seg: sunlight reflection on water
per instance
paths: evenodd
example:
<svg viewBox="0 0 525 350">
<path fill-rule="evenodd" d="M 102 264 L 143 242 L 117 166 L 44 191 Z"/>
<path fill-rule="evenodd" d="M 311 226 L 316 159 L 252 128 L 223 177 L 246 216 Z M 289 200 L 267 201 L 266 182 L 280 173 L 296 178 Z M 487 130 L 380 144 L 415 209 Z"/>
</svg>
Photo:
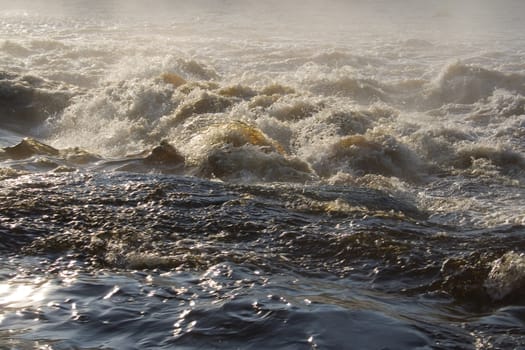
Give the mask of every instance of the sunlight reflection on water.
<svg viewBox="0 0 525 350">
<path fill-rule="evenodd" d="M 0 284 L 0 305 L 4 307 L 17 307 L 38 306 L 39 303 L 46 299 L 52 289 L 51 283 L 47 281 L 42 281 L 41 279 L 37 279 L 32 283 L 23 283 L 23 284 L 7 282 Z"/>
</svg>

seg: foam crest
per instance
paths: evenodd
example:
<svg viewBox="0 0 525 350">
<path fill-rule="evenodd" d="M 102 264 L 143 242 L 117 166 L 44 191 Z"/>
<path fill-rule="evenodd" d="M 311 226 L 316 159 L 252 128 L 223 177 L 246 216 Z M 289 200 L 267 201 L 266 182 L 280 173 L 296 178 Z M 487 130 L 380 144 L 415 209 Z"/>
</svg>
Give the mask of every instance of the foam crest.
<svg viewBox="0 0 525 350">
<path fill-rule="evenodd" d="M 487 160 L 500 169 L 504 173 L 513 173 L 525 170 L 525 158 L 519 153 L 503 147 L 494 147 L 483 145 L 473 145 L 460 148 L 457 152 L 457 156 L 454 161 L 454 165 L 459 168 L 467 168 L 473 165 L 477 159 L 483 159 Z"/>
<path fill-rule="evenodd" d="M 197 173 L 202 176 L 230 181 L 251 182 L 273 182 L 277 181 L 294 182 L 304 182 L 315 179 L 308 164 L 295 157 L 288 157 L 274 152 L 270 153 L 264 152 L 261 148 L 251 145 L 247 145 L 237 148 L 230 145 L 215 148 L 209 152 L 201 164 Z"/>
<path fill-rule="evenodd" d="M 164 117 L 161 124 L 161 128 L 171 128 L 196 115 L 219 113 L 225 112 L 232 104 L 230 100 L 212 92 L 196 88 L 183 98 L 180 104 L 172 115 Z"/>
<path fill-rule="evenodd" d="M 493 300 L 498 301 L 508 298 L 515 297 L 520 297 L 522 291 L 525 286 L 525 254 L 511 251 L 506 253 L 500 258 L 492 262 L 490 271 L 484 285 L 487 292 Z"/>
<path fill-rule="evenodd" d="M 203 177 L 215 177 L 225 180 L 256 181 L 303 181 L 313 178 L 312 172 L 308 164 L 298 158 L 288 155 L 284 147 L 264 133 L 257 127 L 242 121 L 227 121 L 212 125 L 200 131 L 198 135 L 194 135 L 189 144 L 184 147 L 184 151 L 189 155 L 188 164 L 194 168 L 193 172 Z"/>
<path fill-rule="evenodd" d="M 496 70 L 492 70 L 472 65 L 468 65 L 458 62 L 456 62 L 445 67 L 435 81 L 431 84 L 426 96 L 425 106 L 432 108 L 436 108 L 444 104 L 472 104 L 482 99 L 490 97 L 496 89 L 503 89 L 516 92 L 521 94 L 525 94 L 525 76 L 520 74 L 506 74 Z"/>
<path fill-rule="evenodd" d="M 269 110 L 269 115 L 279 120 L 286 121 L 295 121 L 311 117 L 321 109 L 322 105 L 313 103 L 313 101 L 309 101 L 306 99 L 297 99 L 290 101 L 280 101 L 273 104 Z"/>
<path fill-rule="evenodd" d="M 336 174 L 339 171 L 343 171 L 360 176 L 367 174 L 378 174 L 388 177 L 393 176 L 410 181 L 416 181 L 425 169 L 424 164 L 414 152 L 406 145 L 400 142 L 395 138 L 379 129 L 375 129 L 363 135 L 352 135 L 341 138 L 327 149 L 326 153 L 320 161 L 313 164 L 314 169 L 320 174 L 326 177 Z"/>
<path fill-rule="evenodd" d="M 132 80 L 118 82 L 77 98 L 72 103 L 60 116 L 49 123 L 49 141 L 57 147 L 64 148 L 76 146 L 108 156 L 119 156 L 143 150 L 146 146 L 156 143 L 160 140 L 150 140 L 149 136 L 153 127 L 162 116 L 171 112 L 177 104 L 172 99 L 173 89 L 164 84 L 159 84 L 153 80 Z"/>
<path fill-rule="evenodd" d="M 311 90 L 316 93 L 329 96 L 332 95 L 349 97 L 361 104 L 370 103 L 380 101 L 386 101 L 390 100 L 382 85 L 377 81 L 370 79 L 360 79 L 348 76 L 344 77 L 341 77 L 335 80 L 323 80 L 316 83 L 312 86 Z"/>
<path fill-rule="evenodd" d="M 471 119 L 477 122 L 489 124 L 492 123 L 497 123 L 507 118 L 515 116 L 525 115 L 525 97 L 521 94 L 502 89 L 496 89 L 491 96 L 487 98 L 486 103 L 479 104 L 471 117 Z"/>
</svg>

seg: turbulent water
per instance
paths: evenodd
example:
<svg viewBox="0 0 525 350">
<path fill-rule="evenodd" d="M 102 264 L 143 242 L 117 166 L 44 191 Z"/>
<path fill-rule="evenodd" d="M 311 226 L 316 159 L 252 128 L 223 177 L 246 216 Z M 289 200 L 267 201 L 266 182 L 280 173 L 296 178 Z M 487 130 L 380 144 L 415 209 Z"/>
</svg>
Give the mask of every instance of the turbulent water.
<svg viewBox="0 0 525 350">
<path fill-rule="evenodd" d="M 0 16 L 0 349 L 525 349 L 525 29 L 523 1 L 247 1 L 57 1 L 1 1 Z"/>
</svg>

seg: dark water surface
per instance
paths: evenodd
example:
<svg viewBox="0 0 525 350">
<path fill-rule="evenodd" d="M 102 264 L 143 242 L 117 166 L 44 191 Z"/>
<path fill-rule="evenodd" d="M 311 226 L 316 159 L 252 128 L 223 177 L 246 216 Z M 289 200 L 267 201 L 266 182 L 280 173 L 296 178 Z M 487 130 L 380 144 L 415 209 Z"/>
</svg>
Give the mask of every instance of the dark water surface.
<svg viewBox="0 0 525 350">
<path fill-rule="evenodd" d="M 409 348 L 473 348 L 476 342 L 490 342 L 504 349 L 524 342 L 522 293 L 513 289 L 500 301 L 494 301 L 486 282 L 491 262 L 510 250 L 524 249 L 523 227 L 509 226 L 484 232 L 459 232 L 454 228 L 429 223 L 418 209 L 381 192 L 361 188 L 275 185 L 271 186 L 228 185 L 178 176 L 150 176 L 103 173 L 82 173 L 61 175 L 27 175 L 3 181 L 0 231 L 2 235 L 1 287 L 3 308 L 0 339 L 10 348 L 28 348 L 45 345 L 55 349 L 82 348 L 290 348 L 404 349 Z M 337 200 L 341 210 L 326 209 Z"/>
</svg>

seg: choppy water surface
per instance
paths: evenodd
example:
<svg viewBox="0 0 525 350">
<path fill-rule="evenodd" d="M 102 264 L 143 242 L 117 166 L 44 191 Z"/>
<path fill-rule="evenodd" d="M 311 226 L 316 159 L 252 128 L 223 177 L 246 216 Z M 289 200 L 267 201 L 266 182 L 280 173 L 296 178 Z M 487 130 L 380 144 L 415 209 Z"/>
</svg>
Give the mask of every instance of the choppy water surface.
<svg viewBox="0 0 525 350">
<path fill-rule="evenodd" d="M 525 349 L 525 295 L 525 186 L 525 45 L 522 2 L 467 1 L 463 3 L 402 0 L 398 2 L 250 2 L 202 0 L 194 3 L 154 1 L 147 5 L 137 1 L 4 2 L 0 15 L 0 349 Z"/>
</svg>

